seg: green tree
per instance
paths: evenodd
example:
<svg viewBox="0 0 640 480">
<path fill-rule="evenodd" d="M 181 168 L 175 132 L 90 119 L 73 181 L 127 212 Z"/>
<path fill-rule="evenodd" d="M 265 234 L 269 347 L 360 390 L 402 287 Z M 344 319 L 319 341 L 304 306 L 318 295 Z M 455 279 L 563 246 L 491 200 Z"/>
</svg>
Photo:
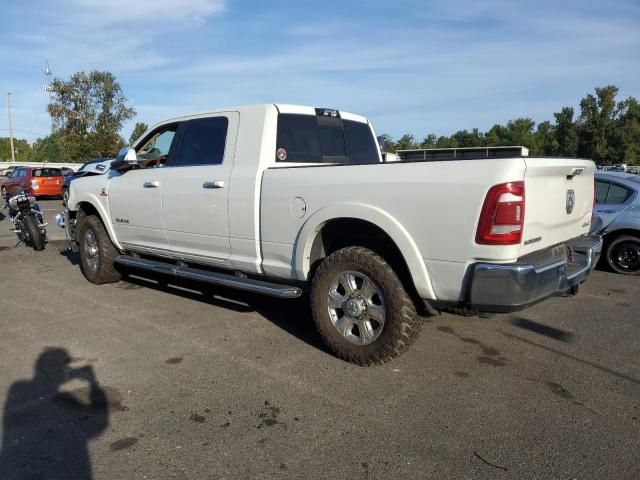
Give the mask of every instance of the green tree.
<svg viewBox="0 0 640 480">
<path fill-rule="evenodd" d="M 615 98 L 619 89 L 613 85 L 600 88 L 595 88 L 596 95 L 589 94 L 580 101 L 580 115 L 578 119 L 578 155 L 591 158 L 598 163 L 611 163 L 617 156 L 612 141 L 615 136 L 620 105 L 617 104 Z"/>
<path fill-rule="evenodd" d="M 383 134 L 378 137 L 378 141 L 385 144 L 385 151 L 391 153 L 395 153 L 396 149 L 396 145 L 392 137 L 388 134 Z"/>
<path fill-rule="evenodd" d="M 511 120 L 507 123 L 505 133 L 504 144 L 514 146 L 524 146 L 528 148 L 532 148 L 534 144 L 534 132 L 535 122 L 529 118 L 519 118 L 514 120 Z"/>
<path fill-rule="evenodd" d="M 129 145 L 133 145 L 138 138 L 145 132 L 147 131 L 149 127 L 146 123 L 142 122 L 137 122 L 135 125 L 133 130 L 129 138 Z"/>
<path fill-rule="evenodd" d="M 437 136 L 434 134 L 428 134 L 423 140 L 420 145 L 420 148 L 434 148 L 437 142 Z"/>
<path fill-rule="evenodd" d="M 56 79 L 52 82 L 52 90 L 54 98 L 48 109 L 59 137 L 59 144 L 62 158 L 72 161 L 84 161 L 88 159 L 115 155 L 119 147 L 124 143 L 118 133 L 124 122 L 135 116 L 135 110 L 127 105 L 127 100 L 113 74 L 109 72 L 93 71 L 88 74 L 81 72 L 72 75 L 68 81 Z"/>
<path fill-rule="evenodd" d="M 404 134 L 398 141 L 396 145 L 396 150 L 405 150 L 416 149 L 417 147 L 415 140 L 413 135 L 408 134 Z"/>
<path fill-rule="evenodd" d="M 635 98 L 631 97 L 620 103 L 620 114 L 617 120 L 617 127 L 613 141 L 616 147 L 616 164 L 620 160 L 625 163 L 636 164 L 640 163 L 640 103 Z"/>
<path fill-rule="evenodd" d="M 555 127 L 549 121 L 545 121 L 538 124 L 534 138 L 534 144 L 531 148 L 531 154 L 535 155 L 554 156 L 558 155 L 559 145 L 556 136 Z"/>
<path fill-rule="evenodd" d="M 577 155 L 578 147 L 578 134 L 576 125 L 573 119 L 574 115 L 574 109 L 571 107 L 563 107 L 562 110 L 554 115 L 556 121 L 555 126 L 555 135 L 558 146 L 558 155 L 566 157 L 574 157 Z"/>
<path fill-rule="evenodd" d="M 503 126 L 498 124 L 494 124 L 491 128 L 485 135 L 485 146 L 502 146 L 508 144 L 507 137 L 507 129 Z"/>
<path fill-rule="evenodd" d="M 23 139 L 19 139 L 13 138 L 13 144 L 15 156 L 16 161 L 23 161 L 29 159 L 31 152 L 31 146 L 27 140 Z M 7 136 L 3 138 L 0 138 L 0 160 L 11 160 L 11 149 L 10 140 Z"/>
<path fill-rule="evenodd" d="M 458 147 L 458 143 L 454 137 L 441 136 L 437 139 L 435 147 L 438 148 L 454 148 Z"/>
<path fill-rule="evenodd" d="M 44 138 L 39 138 L 34 142 L 30 158 L 31 161 L 42 162 L 60 162 L 64 161 L 62 158 L 59 141 L 60 134 L 55 133 Z"/>
<path fill-rule="evenodd" d="M 472 131 L 462 130 L 457 132 L 453 134 L 452 138 L 455 139 L 457 146 L 462 147 L 478 147 L 484 145 L 484 136 L 476 127 Z"/>
<path fill-rule="evenodd" d="M 404 134 L 396 144 L 389 135 L 384 135 L 387 145 L 387 151 L 395 153 L 396 149 L 429 148 L 443 148 L 521 145 L 529 148 L 531 155 L 559 156 L 570 157 L 581 156 L 592 159 L 599 163 L 640 163 L 640 103 L 634 96 L 617 102 L 618 88 L 612 85 L 594 89 L 596 94 L 589 94 L 580 101 L 580 114 L 576 120 L 574 107 L 566 106 L 554 115 L 555 122 L 544 121 L 537 125 L 531 118 L 524 117 L 511 120 L 505 125 L 495 124 L 485 134 L 476 128 L 470 130 L 460 130 L 449 136 L 427 135 L 418 146 L 412 135 Z"/>
</svg>

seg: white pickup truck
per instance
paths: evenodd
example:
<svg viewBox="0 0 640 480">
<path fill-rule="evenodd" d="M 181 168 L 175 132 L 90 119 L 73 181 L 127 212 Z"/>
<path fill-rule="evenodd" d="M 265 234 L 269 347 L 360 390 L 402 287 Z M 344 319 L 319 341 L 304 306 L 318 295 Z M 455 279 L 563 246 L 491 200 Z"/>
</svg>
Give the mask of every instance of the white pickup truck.
<svg viewBox="0 0 640 480">
<path fill-rule="evenodd" d="M 67 210 L 59 223 L 65 227 L 73 249 L 80 252 L 82 270 L 89 281 L 98 284 L 118 281 L 122 267 L 142 269 L 283 298 L 295 298 L 309 292 L 314 321 L 324 341 L 338 357 L 362 365 L 382 363 L 403 352 L 417 336 L 421 323 L 419 313 L 434 314 L 441 310 L 501 312 L 521 309 L 551 296 L 576 290 L 594 266 L 601 252 L 601 237 L 588 236 L 594 200 L 594 163 L 583 159 L 531 158 L 498 150 L 481 155 L 458 151 L 412 160 L 383 163 L 372 127 L 365 117 L 331 109 L 271 104 L 227 109 L 167 120 L 149 130 L 130 148 L 124 149 L 107 174 L 72 181 Z"/>
</svg>

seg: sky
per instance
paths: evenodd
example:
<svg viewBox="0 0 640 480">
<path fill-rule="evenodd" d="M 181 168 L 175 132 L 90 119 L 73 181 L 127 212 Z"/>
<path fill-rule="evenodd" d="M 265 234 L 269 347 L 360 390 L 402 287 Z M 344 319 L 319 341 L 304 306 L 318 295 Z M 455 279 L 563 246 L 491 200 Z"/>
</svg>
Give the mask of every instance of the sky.
<svg viewBox="0 0 640 480">
<path fill-rule="evenodd" d="M 387 133 L 396 138 L 408 132 L 420 140 L 429 133 L 448 135 L 462 129 L 488 130 L 492 125 L 527 115 L 537 122 L 549 120 L 564 106 L 578 106 L 579 100 L 596 87 L 614 84 L 620 88 L 620 98 L 640 95 L 640 0 L 518 0 L 326 1 L 155 0 L 4 0 L 0 23 L 0 136 L 9 136 L 5 91 L 11 91 L 14 136 L 32 141 L 50 133 L 44 70 L 47 58 L 55 78 L 67 79 L 77 71 L 108 70 L 115 75 L 137 116 L 121 132 L 127 140 L 137 120 L 151 125 L 169 117 L 231 106 L 264 103 L 291 103 L 334 108 L 368 116 L 378 134 Z"/>
</svg>

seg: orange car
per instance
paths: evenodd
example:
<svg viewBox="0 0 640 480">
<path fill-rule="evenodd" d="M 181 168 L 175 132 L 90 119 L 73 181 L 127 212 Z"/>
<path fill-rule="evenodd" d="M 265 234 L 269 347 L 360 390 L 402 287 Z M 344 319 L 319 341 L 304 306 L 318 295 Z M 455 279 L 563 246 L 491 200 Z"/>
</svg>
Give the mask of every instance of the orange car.
<svg viewBox="0 0 640 480">
<path fill-rule="evenodd" d="M 12 172 L 10 176 L 5 179 L 0 188 L 4 199 L 8 193 L 11 197 L 23 191 L 37 197 L 51 196 L 60 197 L 62 194 L 63 177 L 61 169 L 57 168 L 43 167 L 19 167 Z"/>
</svg>

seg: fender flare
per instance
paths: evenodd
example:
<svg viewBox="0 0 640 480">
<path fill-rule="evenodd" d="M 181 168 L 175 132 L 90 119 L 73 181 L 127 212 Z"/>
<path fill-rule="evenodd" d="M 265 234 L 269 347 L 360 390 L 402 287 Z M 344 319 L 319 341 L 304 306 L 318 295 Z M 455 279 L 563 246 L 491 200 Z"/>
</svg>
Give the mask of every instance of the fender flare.
<svg viewBox="0 0 640 480">
<path fill-rule="evenodd" d="M 332 220 L 343 219 L 354 219 L 366 221 L 380 228 L 394 241 L 405 261 L 413 280 L 416 289 L 421 298 L 430 299 L 436 299 L 432 286 L 431 280 L 420 252 L 415 242 L 403 226 L 387 212 L 379 208 L 364 204 L 337 204 L 323 207 L 312 214 L 303 225 L 299 232 L 295 243 L 294 256 L 294 269 L 298 280 L 306 280 L 311 267 L 310 256 L 313 242 L 325 224 Z"/>
<path fill-rule="evenodd" d="M 95 194 L 83 192 L 78 194 L 74 195 L 74 201 L 73 205 L 69 205 L 68 207 L 70 211 L 77 211 L 81 208 L 83 203 L 91 205 L 97 212 L 113 244 L 118 250 L 122 251 L 124 250 L 118 241 L 111 222 L 109 221 L 110 217 L 105 206 Z"/>
</svg>

